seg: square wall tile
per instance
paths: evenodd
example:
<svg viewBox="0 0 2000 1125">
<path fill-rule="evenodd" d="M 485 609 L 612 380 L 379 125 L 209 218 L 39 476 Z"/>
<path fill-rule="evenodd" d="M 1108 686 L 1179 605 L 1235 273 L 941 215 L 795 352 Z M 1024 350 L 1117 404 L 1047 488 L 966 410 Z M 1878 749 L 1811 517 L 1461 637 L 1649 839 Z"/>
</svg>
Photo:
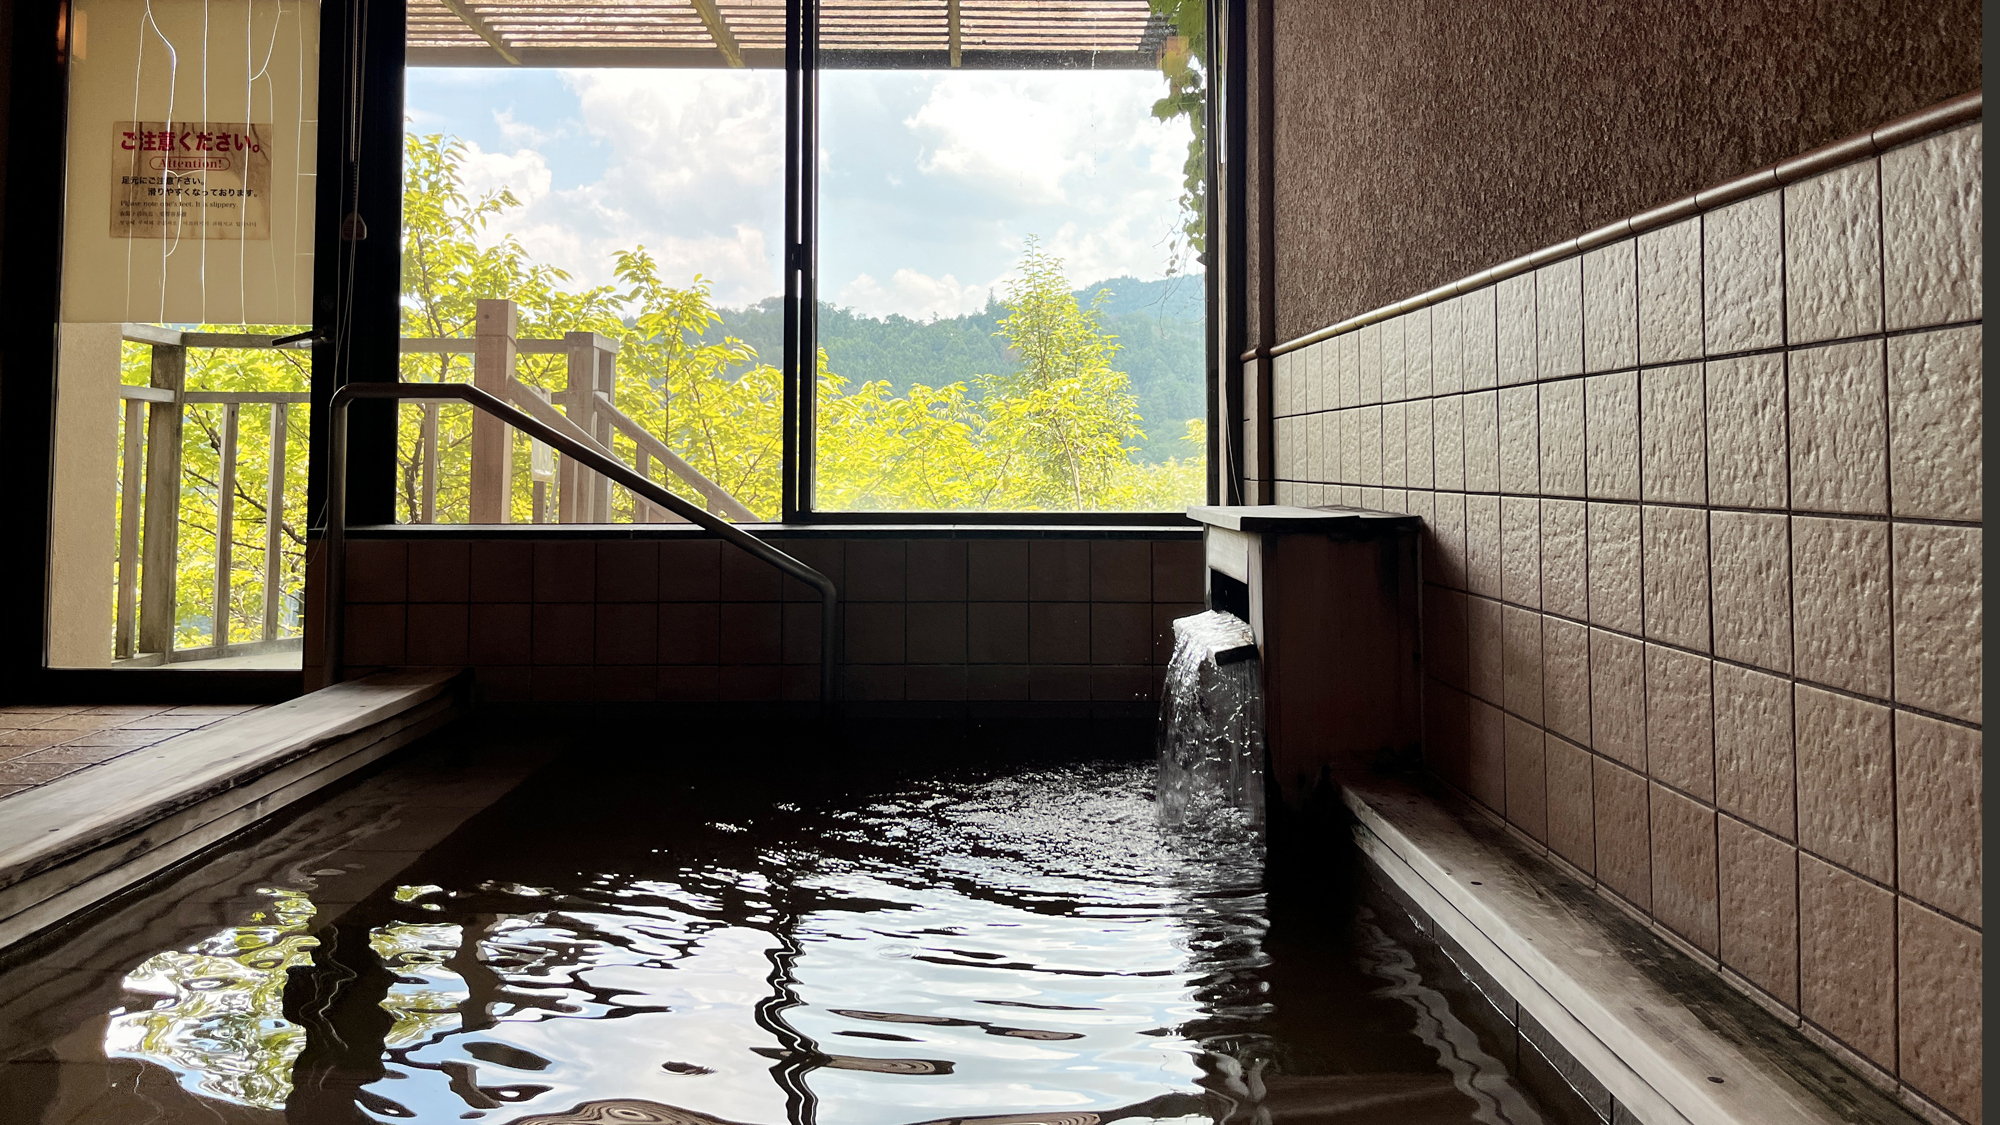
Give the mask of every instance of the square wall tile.
<svg viewBox="0 0 2000 1125">
<path fill-rule="evenodd" d="M 1586 748 L 1591 744 L 1590 713 L 1591 694 L 1589 652 L 1589 631 L 1586 626 L 1552 617 L 1543 617 L 1544 708 L 1545 724 L 1550 730 Z"/>
<path fill-rule="evenodd" d="M 1592 746 L 1596 751 L 1640 772 L 1647 770 L 1646 741 L 1646 693 L 1643 644 L 1635 639 L 1593 628 L 1589 637 Z"/>
<path fill-rule="evenodd" d="M 1162 540 L 1151 543 L 1153 597 L 1156 602 L 1198 602 L 1205 598 L 1205 564 L 1203 542 L 1198 540 Z"/>
<path fill-rule="evenodd" d="M 1029 609 L 1029 664 L 1034 665 L 1084 665 L 1090 662 L 1090 606 L 1086 603 L 1031 603 Z"/>
<path fill-rule="evenodd" d="M 1888 343 L 1889 473 L 1896 516 L 1980 521 L 1983 513 L 1983 327 L 1971 326 L 1892 338 Z"/>
<path fill-rule="evenodd" d="M 968 604 L 968 661 L 977 664 L 1026 664 L 1030 660 L 1028 603 L 1023 602 L 994 603 L 974 602 Z"/>
<path fill-rule="evenodd" d="M 1798 998 L 1797 850 L 1786 842 L 1725 816 L 1718 819 L 1719 921 L 1719 960 L 1786 1005 L 1796 1009 Z"/>
<path fill-rule="evenodd" d="M 1641 565 L 1641 508 L 1635 504 L 1588 503 L 1587 508 L 1588 565 L 1588 592 L 1591 623 L 1634 634 L 1642 632 L 1643 591 Z"/>
<path fill-rule="evenodd" d="M 1502 644 L 1503 700 L 1507 711 L 1539 724 L 1543 715 L 1543 669 L 1542 616 L 1534 611 L 1504 605 Z"/>
<path fill-rule="evenodd" d="M 657 602 L 659 579 L 659 545 L 655 542 L 640 540 L 611 540 L 596 544 L 596 599 L 601 602 L 624 603 Z"/>
<path fill-rule="evenodd" d="M 1895 696 L 1897 701 L 1971 722 L 1983 722 L 1983 528 L 1894 524 L 1894 632 Z"/>
<path fill-rule="evenodd" d="M 910 601 L 962 602 L 968 598 L 968 543 L 962 540 L 921 539 L 908 541 L 906 548 L 906 595 Z M 1150 565 L 1150 550 L 1145 565 Z"/>
<path fill-rule="evenodd" d="M 1496 305 L 1497 385 L 1502 386 L 1531 382 L 1536 379 L 1536 342 L 1535 279 L 1532 274 L 1522 274 L 1499 281 L 1495 286 Z"/>
<path fill-rule="evenodd" d="M 1643 910 L 1651 909 L 1652 895 L 1651 848 L 1647 784 L 1643 777 L 1602 757 L 1593 759 L 1595 874 L 1602 883 Z"/>
<path fill-rule="evenodd" d="M 596 544 L 588 541 L 557 541 L 534 542 L 534 600 L 539 603 L 566 602 L 590 602 L 595 600 Z"/>
<path fill-rule="evenodd" d="M 721 598 L 726 601 L 778 601 L 782 596 L 784 575 L 774 567 L 740 550 L 726 548 L 721 552 L 719 583 Z M 852 598 L 855 593 L 851 589 L 842 591 L 843 597 Z M 899 567 L 896 576 L 899 585 L 901 576 Z"/>
<path fill-rule="evenodd" d="M 783 661 L 783 604 L 757 603 L 723 603 L 719 609 L 720 662 L 721 666 L 778 665 Z M 903 659 L 903 619 L 900 604 L 875 603 L 845 607 L 845 660 L 860 662 L 898 663 Z"/>
<path fill-rule="evenodd" d="M 1351 408 L 1340 412 L 1338 419 L 1341 440 L 1340 445 L 1340 465 L 1338 479 L 1345 483 L 1366 484 L 1363 455 L 1365 426 L 1364 408 Z"/>
<path fill-rule="evenodd" d="M 1465 498 L 1462 493 L 1434 493 L 1432 518 L 1427 521 L 1423 543 L 1428 552 L 1425 558 L 1425 576 L 1451 588 L 1464 589 L 1466 585 L 1466 531 Z"/>
<path fill-rule="evenodd" d="M 1652 777 L 1708 802 L 1714 799 L 1713 708 L 1711 663 L 1707 658 L 1651 644 L 1645 650 L 1647 763 Z"/>
<path fill-rule="evenodd" d="M 1975 925 L 1983 925 L 1982 871 L 1983 867 L 1983 732 L 1900 711 L 1895 717 L 1898 887 L 1906 894 Z"/>
<path fill-rule="evenodd" d="M 1637 241 L 1626 239 L 1588 252 L 1582 260 L 1584 371 L 1597 372 L 1635 367 L 1638 359 Z"/>
<path fill-rule="evenodd" d="M 1718 951 L 1719 890 L 1717 881 L 1716 816 L 1713 810 L 1656 783 L 1650 787 L 1652 850 L 1652 913 L 1660 921 L 1702 951 L 1714 956 Z"/>
<path fill-rule="evenodd" d="M 1588 619 L 1587 577 L 1587 508 L 1583 501 L 1546 499 L 1541 502 L 1541 604 L 1545 610 L 1581 621 Z"/>
<path fill-rule="evenodd" d="M 1381 323 L 1382 383 L 1382 399 L 1384 403 L 1400 402 L 1409 397 L 1406 387 L 1405 317 L 1395 317 Z"/>
<path fill-rule="evenodd" d="M 1541 384 L 1539 388 L 1540 483 L 1542 492 L 1547 495 L 1581 497 L 1586 493 L 1585 383 L 1580 378 Z"/>
<path fill-rule="evenodd" d="M 1434 486 L 1441 490 L 1461 490 L 1465 488 L 1464 429 L 1464 396 L 1452 395 L 1433 399 Z"/>
<path fill-rule="evenodd" d="M 1887 707 L 1801 685 L 1795 689 L 1798 844 L 1809 851 L 1885 884 L 1894 880 L 1894 772 L 1891 710 Z"/>
<path fill-rule="evenodd" d="M 1501 593 L 1503 600 L 1519 605 L 1539 607 L 1541 583 L 1541 552 L 1540 501 L 1532 497 L 1507 496 L 1501 498 Z"/>
<path fill-rule="evenodd" d="M 1030 691 L 1029 670 L 1025 665 L 972 665 L 967 668 L 966 690 L 968 699 L 982 701 L 1005 700 L 1011 701 L 1028 700 Z"/>
<path fill-rule="evenodd" d="M 1648 638 L 1703 651 L 1710 650 L 1710 611 L 1708 557 L 1708 510 L 1696 508 L 1672 508 L 1647 505 L 1642 518 L 1645 633 Z"/>
<path fill-rule="evenodd" d="M 1468 624 L 1468 666 L 1467 689 L 1473 696 L 1495 705 L 1501 704 L 1504 697 L 1503 675 L 1504 631 L 1504 613 L 1501 604 L 1475 595 L 1467 600 Z"/>
<path fill-rule="evenodd" d="M 596 665 L 656 665 L 658 661 L 658 638 L 657 605 L 650 603 L 604 603 L 596 606 L 594 632 Z"/>
<path fill-rule="evenodd" d="M 1804 854 L 1799 861 L 1801 1012 L 1807 1019 L 1866 1057 L 1888 1061 L 1896 1056 L 1896 902 L 1890 892 Z"/>
<path fill-rule="evenodd" d="M 1150 663 L 1151 651 L 1150 605 L 1135 603 L 1095 603 L 1090 608 L 1090 663 L 1097 665 L 1138 665 Z"/>
<path fill-rule="evenodd" d="M 1496 706 L 1475 698 L 1468 701 L 1468 754 L 1472 785 L 1469 794 L 1493 811 L 1504 814 L 1506 790 L 1505 716 Z"/>
<path fill-rule="evenodd" d="M 1089 542 L 1088 547 L 1090 558 L 1090 600 L 1097 602 L 1146 602 L 1152 600 L 1151 579 L 1152 544 L 1144 540 L 1105 540 Z"/>
<path fill-rule="evenodd" d="M 1029 543 L 1024 541 L 996 540 L 973 540 L 968 542 L 968 597 L 974 601 L 1024 601 L 1028 599 Z"/>
<path fill-rule="evenodd" d="M 1788 449 L 1784 360 L 1774 353 L 1709 362 L 1706 366 L 1708 490 L 1709 501 L 1721 507 L 1785 508 L 1788 498 Z"/>
<path fill-rule="evenodd" d="M 663 603 L 658 607 L 657 618 L 659 631 L 658 658 L 662 665 L 715 665 L 719 663 L 720 628 L 719 623 L 719 606 L 713 602 L 703 603 Z M 477 651 L 477 636 L 475 632 L 475 651 Z"/>
<path fill-rule="evenodd" d="M 907 598 L 907 542 L 903 540 L 857 539 L 848 542 L 846 549 L 846 582 L 843 594 L 846 600 L 858 602 L 900 602 Z"/>
<path fill-rule="evenodd" d="M 1464 390 L 1471 391 L 1493 388 L 1498 382 L 1498 336 L 1495 286 L 1488 287 L 1459 297 L 1460 321 L 1460 343 Z"/>
<path fill-rule="evenodd" d="M 350 603 L 401 603 L 408 600 L 408 544 L 402 541 L 361 539 L 348 542 L 344 580 L 346 600 Z"/>
<path fill-rule="evenodd" d="M 1425 671 L 1444 683 L 1462 690 L 1467 686 L 1468 630 L 1466 595 L 1461 592 L 1427 584 L 1424 588 L 1423 607 L 1423 658 Z"/>
<path fill-rule="evenodd" d="M 1432 373 L 1433 325 L 1434 307 L 1426 307 L 1404 315 L 1401 319 L 1404 336 L 1405 374 L 1405 394 L 1410 399 L 1424 399 L 1434 393 Z"/>
<path fill-rule="evenodd" d="M 1531 385 L 1503 387 L 1498 393 L 1499 472 L 1499 491 L 1517 495 L 1535 495 L 1541 491 L 1540 442 L 1538 414 L 1538 387 Z"/>
<path fill-rule="evenodd" d="M 1455 395 L 1465 390 L 1461 341 L 1464 298 L 1456 297 L 1433 306 L 1431 325 L 1431 367 L 1432 393 L 1437 396 Z"/>
<path fill-rule="evenodd" d="M 938 665 L 964 662 L 967 657 L 967 605 L 962 602 L 910 602 L 905 608 L 907 660 L 913 664 Z M 1145 644 L 1150 661 L 1150 635 Z M 1150 618 L 1150 607 L 1141 607 Z"/>
<path fill-rule="evenodd" d="M 1592 788 L 1592 754 L 1552 734 L 1545 739 L 1545 771 L 1547 798 L 1547 843 L 1557 853 L 1585 872 L 1592 872 L 1595 864 L 1594 806 Z"/>
<path fill-rule="evenodd" d="M 1357 412 L 1361 423 L 1359 432 L 1360 466 L 1360 482 L 1366 486 L 1379 487 L 1384 483 L 1382 473 L 1383 446 L 1382 442 L 1383 418 L 1381 406 L 1365 406 Z"/>
<path fill-rule="evenodd" d="M 669 540 L 659 543 L 659 599 L 664 602 L 715 602 L 720 596 L 721 542 L 713 540 Z M 474 590 L 480 588 L 475 572 Z"/>
<path fill-rule="evenodd" d="M 462 603 L 414 603 L 408 606 L 407 623 L 407 659 L 411 665 L 463 665 L 469 663 L 469 607 Z"/>
<path fill-rule="evenodd" d="M 823 643 L 823 623 L 819 605 L 805 602 L 789 602 L 784 605 L 782 616 L 782 661 L 788 665 L 819 664 Z M 817 692 L 817 680 L 812 680 L 815 693 Z"/>
<path fill-rule="evenodd" d="M 1981 317 L 1983 306 L 1983 123 L 1976 123 L 1887 152 L 1880 159 L 1882 180 L 1884 283 L 1889 329 L 1924 327 Z"/>
<path fill-rule="evenodd" d="M 1331 341 L 1334 346 L 1336 399 L 1330 406 L 1341 408 L 1352 408 L 1362 404 L 1360 393 L 1358 344 L 1359 338 L 1357 333 L 1349 332 Z"/>
<path fill-rule="evenodd" d="M 851 664 L 884 665 L 904 663 L 907 658 L 906 636 L 907 626 L 905 603 L 897 602 L 863 602 L 843 606 L 844 633 L 843 660 Z M 758 658 L 731 657 L 732 646 L 746 645 L 746 639 L 732 639 L 733 629 L 746 627 L 748 622 L 733 625 L 729 611 L 733 607 L 725 606 L 723 620 L 723 663 L 777 663 L 778 657 L 763 659 L 765 645 L 758 645 Z M 760 609 L 764 607 L 739 607 L 747 609 Z"/>
<path fill-rule="evenodd" d="M 1787 186 L 1784 193 L 1786 323 L 1789 342 L 1807 343 L 1879 332 L 1882 327 L 1880 196 L 1876 161 L 1849 165 Z"/>
<path fill-rule="evenodd" d="M 1584 369 L 1583 313 L 1584 258 L 1575 257 L 1543 267 L 1535 272 L 1536 326 L 1536 366 L 1538 379 L 1549 380 L 1582 373 Z"/>
<path fill-rule="evenodd" d="M 1639 500 L 1640 496 L 1640 441 L 1638 372 L 1594 376 L 1586 380 L 1586 494 L 1595 499 Z"/>
<path fill-rule="evenodd" d="M 1381 322 L 1366 324 L 1356 332 L 1357 340 L 1359 403 L 1364 406 L 1382 403 L 1382 359 Z"/>
<path fill-rule="evenodd" d="M 1879 514 L 1887 513 L 1888 447 L 1884 376 L 1884 344 L 1876 340 L 1804 349 L 1790 353 L 1790 421 L 1792 498 L 1795 508 L 1816 511 Z"/>
<path fill-rule="evenodd" d="M 1717 511 L 1710 514 L 1714 649 L 1717 656 L 1781 672 L 1791 671 L 1791 614 L 1789 522 L 1782 514 Z"/>
<path fill-rule="evenodd" d="M 1636 241 L 1638 348 L 1640 362 L 1648 364 L 1699 359 L 1702 354 L 1702 269 L 1701 220 L 1698 216 L 1639 236 Z"/>
<path fill-rule="evenodd" d="M 1792 684 L 1782 678 L 1718 662 L 1712 668 L 1715 707 L 1714 732 L 1716 799 L 1719 808 L 1788 841 L 1795 839 Z"/>
<path fill-rule="evenodd" d="M 1399 402 L 1382 407 L 1382 478 L 1385 487 L 1395 489 L 1406 488 L 1407 433 L 1406 416 L 1406 404 Z"/>
<path fill-rule="evenodd" d="M 905 669 L 905 698 L 914 701 L 956 701 L 966 699 L 966 667 L 962 665 L 927 666 L 913 664 Z"/>
<path fill-rule="evenodd" d="M 1464 396 L 1464 442 L 1466 491 L 1493 492 L 1499 490 L 1499 453 L 1498 400 L 1496 392 L 1484 391 Z"/>
<path fill-rule="evenodd" d="M 1029 597 L 1031 601 L 1065 602 L 1090 600 L 1092 585 L 1092 543 L 1082 540 L 1034 540 L 1029 542 Z"/>
<path fill-rule="evenodd" d="M 411 602 L 465 602 L 469 600 L 470 582 L 470 544 L 464 540 L 420 541 L 408 544 L 408 595 Z"/>
<path fill-rule="evenodd" d="M 1982 1108 L 1982 1076 L 1984 1059 L 1982 989 L 1967 983 L 1983 981 L 1982 935 L 1977 931 L 1906 902 L 1899 909 L 1897 1057 L 1900 1077 L 1915 1089 L 1967 1120 L 1979 1122 Z"/>
<path fill-rule="evenodd" d="M 1643 371 L 1641 375 L 1642 496 L 1650 502 L 1703 503 L 1707 498 L 1704 386 L 1701 365 L 1690 365 Z"/>
<path fill-rule="evenodd" d="M 1706 354 L 1716 355 L 1782 344 L 1782 232 L 1780 193 L 1770 192 L 1708 212 L 1703 217 L 1703 311 Z"/>
<path fill-rule="evenodd" d="M 1886 524 L 1847 519 L 1796 517 L 1792 522 L 1793 624 L 1795 673 L 1804 679 L 1879 698 L 1891 698 L 1890 533 Z"/>
<path fill-rule="evenodd" d="M 1509 714 L 1505 719 L 1506 793 L 1505 816 L 1508 821 L 1537 841 L 1547 842 L 1547 796 L 1544 766 L 1544 734 L 1541 729 Z"/>
<path fill-rule="evenodd" d="M 407 607 L 402 603 L 370 603 L 350 602 L 344 607 L 346 636 L 346 662 L 352 666 L 393 666 L 408 663 L 406 651 Z"/>
<path fill-rule="evenodd" d="M 594 663 L 594 627 L 595 607 L 588 603 L 539 603 L 533 606 L 533 620 L 532 663 L 536 665 L 589 665 Z"/>
<path fill-rule="evenodd" d="M 1405 479 L 1408 487 L 1414 489 L 1428 489 L 1434 487 L 1433 464 L 1434 451 L 1432 427 L 1433 405 L 1429 399 L 1418 399 L 1405 403 Z"/>
<path fill-rule="evenodd" d="M 1500 498 L 1492 495 L 1470 494 L 1465 496 L 1466 518 L 1466 541 L 1467 587 L 1470 592 L 1490 597 L 1500 597 L 1502 579 Z"/>
</svg>

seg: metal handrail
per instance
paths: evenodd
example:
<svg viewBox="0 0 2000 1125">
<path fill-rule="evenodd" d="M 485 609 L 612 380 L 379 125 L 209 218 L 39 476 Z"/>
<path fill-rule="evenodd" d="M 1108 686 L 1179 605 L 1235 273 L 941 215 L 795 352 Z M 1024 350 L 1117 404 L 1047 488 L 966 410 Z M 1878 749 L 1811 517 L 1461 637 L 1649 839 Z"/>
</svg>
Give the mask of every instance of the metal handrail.
<svg viewBox="0 0 2000 1125">
<path fill-rule="evenodd" d="M 326 527 L 327 575 L 325 664 L 329 683 L 340 682 L 344 666 L 344 547 L 346 532 L 347 407 L 356 399 L 457 400 L 487 412 L 651 502 L 673 512 L 744 551 L 817 589 L 822 597 L 821 707 L 834 703 L 836 649 L 838 638 L 838 595 L 833 582 L 822 573 L 644 477 L 635 470 L 473 385 L 454 383 L 350 383 L 337 389 L 330 400 L 330 437 Z"/>
</svg>

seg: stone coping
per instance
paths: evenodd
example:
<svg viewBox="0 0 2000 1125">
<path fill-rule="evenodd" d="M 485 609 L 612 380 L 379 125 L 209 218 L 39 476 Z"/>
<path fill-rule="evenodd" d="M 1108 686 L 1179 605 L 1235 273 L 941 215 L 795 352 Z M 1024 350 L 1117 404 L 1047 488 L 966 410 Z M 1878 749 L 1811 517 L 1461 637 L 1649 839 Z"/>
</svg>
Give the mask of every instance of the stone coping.
<svg viewBox="0 0 2000 1125">
<path fill-rule="evenodd" d="M 1827 1125 L 1862 1122 L 1917 1125 L 1914 1116 L 1802 1036 L 1624 914 L 1452 798 L 1386 777 L 1345 778 L 1341 791 L 1359 848 L 1472 964 L 1468 973 L 1499 989 L 1603 1090 L 1627 1119 L 1650 1125 Z"/>
</svg>

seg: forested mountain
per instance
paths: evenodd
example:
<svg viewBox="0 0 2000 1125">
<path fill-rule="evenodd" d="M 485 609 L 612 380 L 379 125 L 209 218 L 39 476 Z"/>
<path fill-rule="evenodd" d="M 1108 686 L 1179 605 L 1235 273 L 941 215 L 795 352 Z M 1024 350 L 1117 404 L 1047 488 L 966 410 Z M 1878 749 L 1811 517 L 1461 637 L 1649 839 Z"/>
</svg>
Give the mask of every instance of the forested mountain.
<svg viewBox="0 0 2000 1125">
<path fill-rule="evenodd" d="M 1128 373 L 1146 435 L 1137 457 L 1149 463 L 1188 454 L 1181 441 L 1187 420 L 1205 418 L 1204 370 L 1204 286 L 1200 273 L 1153 281 L 1117 277 L 1075 292 L 1085 308 L 1100 289 L 1111 292 L 1099 308 L 1101 329 L 1119 339 L 1113 366 Z M 934 387 L 1014 368 L 997 323 L 1008 311 L 993 299 L 980 314 L 924 322 L 893 315 L 879 320 L 822 302 L 819 321 L 820 341 L 828 353 L 829 369 L 855 383 L 885 379 L 900 396 L 916 383 Z M 766 362 L 777 363 L 782 355 L 781 301 L 775 297 L 745 309 L 719 309 L 725 332 L 749 343 Z"/>
</svg>

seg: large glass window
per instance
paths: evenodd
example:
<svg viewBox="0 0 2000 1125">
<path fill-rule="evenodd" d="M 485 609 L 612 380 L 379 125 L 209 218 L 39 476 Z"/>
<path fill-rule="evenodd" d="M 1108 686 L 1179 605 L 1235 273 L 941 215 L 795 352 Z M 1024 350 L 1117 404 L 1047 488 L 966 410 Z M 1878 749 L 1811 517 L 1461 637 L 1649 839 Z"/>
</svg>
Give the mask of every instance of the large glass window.
<svg viewBox="0 0 2000 1125">
<path fill-rule="evenodd" d="M 1205 498 L 1206 394 L 1201 38 L 1206 12 L 1200 0 L 1067 3 L 954 2 L 890 13 L 866 0 L 830 0 L 818 6 L 817 382 L 810 503 L 816 510 L 1175 511 Z"/>
<path fill-rule="evenodd" d="M 58 349 L 48 655 L 53 667 L 144 666 L 192 658 L 297 668 L 303 613 L 307 366 L 296 345 L 273 345 L 311 322 L 320 12 L 314 0 L 207 0 L 202 4 L 75 0 L 68 13 L 69 78 Z"/>
<path fill-rule="evenodd" d="M 862 511 L 1175 511 L 1206 496 L 1203 0 L 941 1 L 920 5 L 661 2 L 614 23 L 580 18 L 553 4 L 417 3 L 410 8 L 403 301 L 404 379 L 482 379 L 526 408 L 563 413 L 622 460 L 735 520 Z M 403 407 L 397 483 L 400 520 L 604 523 L 666 515 L 587 473 L 455 407 Z M 817 286 L 800 315 L 785 302 L 787 177 L 806 196 L 801 249 Z M 787 126 L 819 141 L 813 166 L 787 156 Z M 511 338 L 511 356 L 481 349 L 480 336 Z M 788 389 L 804 386 L 805 411 L 785 411 Z"/>
</svg>

